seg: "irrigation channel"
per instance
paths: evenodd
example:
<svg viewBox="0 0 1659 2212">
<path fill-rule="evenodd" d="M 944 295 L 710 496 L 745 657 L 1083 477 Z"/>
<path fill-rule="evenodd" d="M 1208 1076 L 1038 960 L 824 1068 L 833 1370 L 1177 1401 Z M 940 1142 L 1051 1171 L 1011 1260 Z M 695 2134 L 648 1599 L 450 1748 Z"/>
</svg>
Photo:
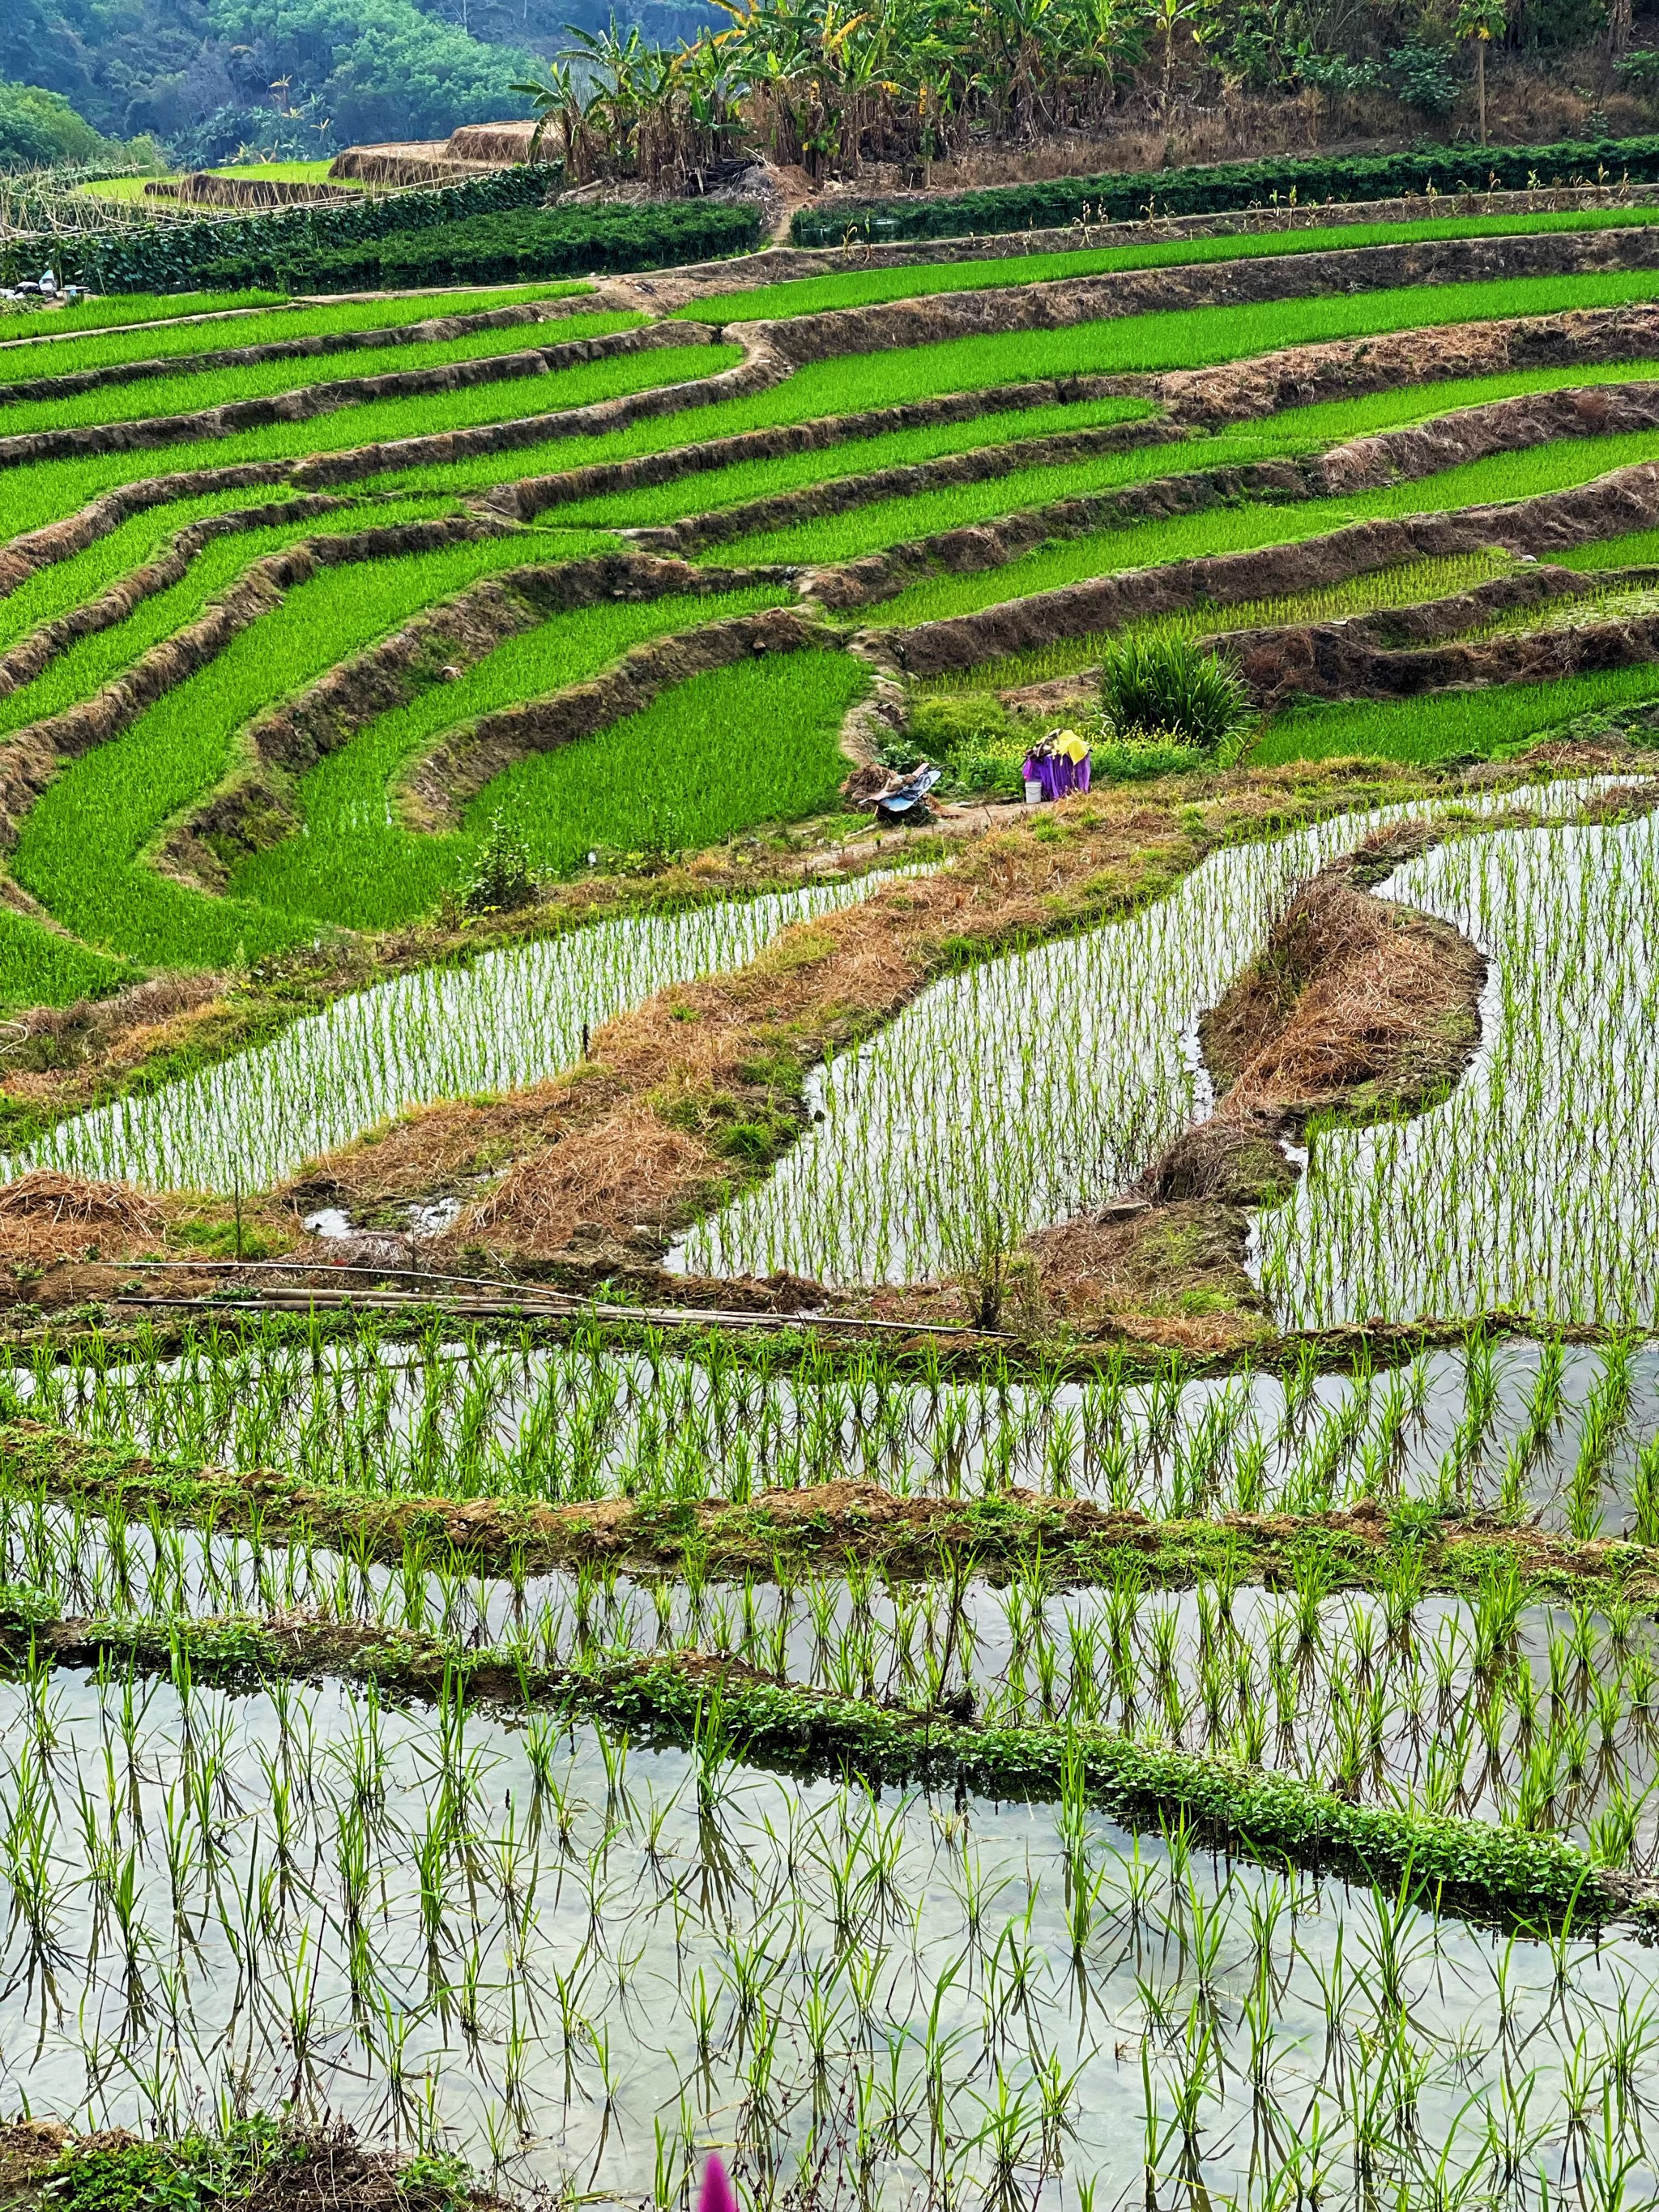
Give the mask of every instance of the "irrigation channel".
<svg viewBox="0 0 1659 2212">
<path fill-rule="evenodd" d="M 0 376 L 0 2110 L 151 2139 L 267 2114 L 421 2157 L 455 2154 L 514 2205 L 688 2212 L 706 2153 L 728 2158 L 745 2212 L 1650 2212 L 1659 2202 L 1659 1101 L 1651 1038 L 1659 1004 L 1659 235 L 1651 206 L 1589 186 L 1255 225 L 908 249 L 770 257 L 577 285 L 290 305 L 137 302 L 126 327 L 19 323 Z M 1088 795 L 1025 805 L 1026 748 L 1069 726 L 1095 748 Z M 1332 1085 L 1274 1090 L 1259 1071 L 1323 989 Z M 924 754 L 941 772 L 921 835 L 859 807 Z M 1437 961 L 1408 1031 L 1433 1079 L 1404 1080 L 1382 984 Z M 1191 694 L 1122 705 L 1133 655 L 1231 702 L 1206 734 Z M 1382 968 L 1288 933 L 1318 893 Z M 1234 1067 L 1216 1024 L 1240 1004 L 1258 1021 Z"/>
</svg>

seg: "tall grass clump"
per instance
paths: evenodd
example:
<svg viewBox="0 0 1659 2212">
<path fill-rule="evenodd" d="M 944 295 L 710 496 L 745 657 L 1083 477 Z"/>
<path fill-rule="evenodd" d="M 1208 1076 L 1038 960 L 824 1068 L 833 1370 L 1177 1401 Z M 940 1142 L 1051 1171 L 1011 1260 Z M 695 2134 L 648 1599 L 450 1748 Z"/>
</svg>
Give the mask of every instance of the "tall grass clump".
<svg viewBox="0 0 1659 2212">
<path fill-rule="evenodd" d="M 1213 650 L 1206 650 L 1181 631 L 1159 630 L 1118 638 L 1109 644 L 1103 657 L 1099 688 L 1103 725 L 1109 737 L 1121 744 L 1171 742 L 1211 759 L 1235 747 L 1251 719 L 1249 691 L 1235 665 Z"/>
</svg>

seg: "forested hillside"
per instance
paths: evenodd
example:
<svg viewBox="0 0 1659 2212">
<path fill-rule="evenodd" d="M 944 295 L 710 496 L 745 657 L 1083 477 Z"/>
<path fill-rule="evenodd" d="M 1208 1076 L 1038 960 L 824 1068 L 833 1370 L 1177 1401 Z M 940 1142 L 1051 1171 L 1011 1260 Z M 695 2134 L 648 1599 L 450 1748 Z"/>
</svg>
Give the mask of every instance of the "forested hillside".
<svg viewBox="0 0 1659 2212">
<path fill-rule="evenodd" d="M 95 133 L 124 140 L 149 133 L 188 165 L 231 159 L 243 143 L 299 159 L 363 140 L 444 136 L 458 124 L 524 113 L 526 103 L 509 88 L 543 55 L 562 47 L 567 23 L 604 25 L 611 13 L 601 0 L 7 0 L 0 9 L 0 78 L 62 94 Z M 639 21 L 653 42 L 673 45 L 718 20 L 713 7 L 676 0 L 622 0 L 617 20 Z M 87 149 L 64 144 L 28 146 L 11 118 L 17 103 L 0 97 L 0 160 L 85 157 Z"/>
</svg>

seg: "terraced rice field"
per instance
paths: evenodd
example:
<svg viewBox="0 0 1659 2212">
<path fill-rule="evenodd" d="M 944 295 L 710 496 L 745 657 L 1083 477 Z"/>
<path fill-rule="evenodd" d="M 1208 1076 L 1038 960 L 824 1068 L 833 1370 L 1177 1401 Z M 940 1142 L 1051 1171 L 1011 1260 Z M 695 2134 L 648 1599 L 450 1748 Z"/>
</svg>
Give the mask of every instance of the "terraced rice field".
<svg viewBox="0 0 1659 2212">
<path fill-rule="evenodd" d="M 1659 1223 L 1652 1195 L 1659 1118 L 1659 246 L 1650 208 L 1483 209 L 1265 233 L 860 266 L 833 252 L 684 276 L 349 302 L 241 295 L 101 301 L 0 330 L 0 2101 L 29 2118 L 192 2145 L 271 2119 L 330 2124 L 515 2201 L 687 2208 L 714 2148 L 750 2207 L 1379 2207 L 1628 2212 L 1659 2203 Z M 1087 796 L 1026 805 L 1026 747 L 1069 726 L 1095 747 Z M 884 821 L 858 803 L 926 754 L 941 771 L 930 816 Z"/>
</svg>

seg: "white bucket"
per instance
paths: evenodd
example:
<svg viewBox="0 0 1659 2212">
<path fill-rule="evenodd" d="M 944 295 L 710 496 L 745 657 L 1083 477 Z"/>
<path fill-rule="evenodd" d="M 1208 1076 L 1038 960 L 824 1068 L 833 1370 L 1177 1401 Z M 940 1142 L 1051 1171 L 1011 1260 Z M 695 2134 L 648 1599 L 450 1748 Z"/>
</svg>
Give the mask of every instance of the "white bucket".
<svg viewBox="0 0 1659 2212">
<path fill-rule="evenodd" d="M 1042 798 L 1042 787 L 1040 781 L 1033 780 L 1024 780 L 1024 803 L 1030 806 L 1039 804 Z"/>
</svg>

